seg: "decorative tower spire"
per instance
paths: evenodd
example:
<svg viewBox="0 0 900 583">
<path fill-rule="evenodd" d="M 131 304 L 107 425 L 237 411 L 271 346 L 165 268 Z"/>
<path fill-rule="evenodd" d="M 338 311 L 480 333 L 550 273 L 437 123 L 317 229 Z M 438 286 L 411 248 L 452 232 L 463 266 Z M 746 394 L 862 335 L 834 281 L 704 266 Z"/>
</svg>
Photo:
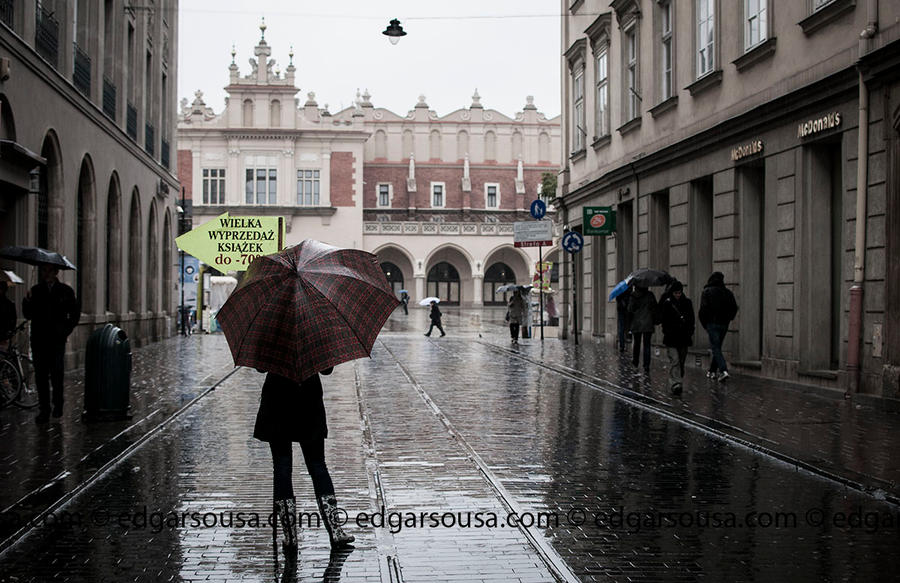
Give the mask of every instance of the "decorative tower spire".
<svg viewBox="0 0 900 583">
<path fill-rule="evenodd" d="M 260 22 L 259 28 L 261 32 L 261 35 L 260 44 L 266 44 L 265 41 L 264 35 L 267 28 L 264 15 L 261 19 L 261 24 Z"/>
<path fill-rule="evenodd" d="M 470 107 L 470 109 L 475 108 L 483 108 L 483 107 L 480 102 L 481 98 L 481 97 L 478 92 L 477 88 L 476 88 L 474 93 L 472 96 L 472 103 Z"/>
</svg>

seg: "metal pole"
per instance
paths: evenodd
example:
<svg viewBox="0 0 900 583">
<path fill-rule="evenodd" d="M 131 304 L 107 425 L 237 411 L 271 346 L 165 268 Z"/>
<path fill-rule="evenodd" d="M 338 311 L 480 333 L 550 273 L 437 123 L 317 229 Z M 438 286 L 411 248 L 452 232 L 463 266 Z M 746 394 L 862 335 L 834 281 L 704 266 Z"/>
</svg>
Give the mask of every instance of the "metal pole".
<svg viewBox="0 0 900 583">
<path fill-rule="evenodd" d="M 540 314 L 539 312 L 540 322 L 540 328 L 541 340 L 544 341 L 544 320 L 543 313 L 544 309 L 543 294 L 543 277 L 542 246 L 539 244 L 539 262 L 538 266 L 539 284 Z"/>
<path fill-rule="evenodd" d="M 179 315 L 181 324 L 181 333 L 183 336 L 187 336 L 186 320 L 185 313 L 184 266 L 185 254 L 184 250 L 180 250 L 180 276 L 181 298 Z M 183 234 L 185 225 L 185 216 L 186 212 L 185 205 L 185 188 L 183 185 L 182 189 L 181 206 L 182 210 L 180 224 L 179 235 Z"/>
<path fill-rule="evenodd" d="M 573 294 L 572 310 L 573 316 L 573 335 L 575 344 L 578 345 L 578 331 L 577 298 L 577 286 L 575 262 L 576 253 L 571 254 L 572 262 L 572 272 Z"/>
</svg>

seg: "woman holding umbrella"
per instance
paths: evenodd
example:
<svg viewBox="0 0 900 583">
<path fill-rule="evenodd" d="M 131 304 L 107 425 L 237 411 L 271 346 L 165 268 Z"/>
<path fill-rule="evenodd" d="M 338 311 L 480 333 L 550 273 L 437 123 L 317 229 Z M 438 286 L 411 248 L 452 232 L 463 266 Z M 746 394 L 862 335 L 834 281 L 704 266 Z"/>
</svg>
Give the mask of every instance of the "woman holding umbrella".
<svg viewBox="0 0 900 583">
<path fill-rule="evenodd" d="M 237 366 L 248 366 L 267 373 L 253 436 L 269 443 L 272 456 L 274 509 L 284 532 L 284 548 L 290 558 L 297 550 L 296 502 L 291 483 L 291 449 L 294 442 L 300 443 L 307 469 L 313 481 L 317 502 L 332 548 L 348 547 L 355 539 L 342 530 L 333 484 L 324 458 L 324 440 L 328 435 L 320 374 L 329 375 L 335 365 L 370 355 L 376 337 L 390 315 L 399 304 L 374 255 L 360 250 L 343 249 L 307 239 L 300 244 L 254 260 L 239 286 L 230 296 L 217 315 Z"/>
<path fill-rule="evenodd" d="M 517 289 L 513 294 L 508 303 L 508 313 L 509 327 L 512 344 L 518 344 L 518 338 L 520 326 L 525 317 L 526 305 L 521 290 Z"/>
</svg>

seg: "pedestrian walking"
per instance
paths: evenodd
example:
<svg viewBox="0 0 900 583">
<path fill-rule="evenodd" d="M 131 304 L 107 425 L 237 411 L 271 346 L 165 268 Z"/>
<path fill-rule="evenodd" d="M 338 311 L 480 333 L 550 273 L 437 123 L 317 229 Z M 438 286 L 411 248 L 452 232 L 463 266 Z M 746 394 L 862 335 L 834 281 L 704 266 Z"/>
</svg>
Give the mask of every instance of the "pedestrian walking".
<svg viewBox="0 0 900 583">
<path fill-rule="evenodd" d="M 520 328 L 525 318 L 525 312 L 526 308 L 525 301 L 520 290 L 516 290 L 508 302 L 508 309 L 507 316 L 512 344 L 518 344 L 518 339 Z"/>
<path fill-rule="evenodd" d="M 724 274 L 718 271 L 712 273 L 702 293 L 698 315 L 701 324 L 708 333 L 712 355 L 710 367 L 706 377 L 720 381 L 726 381 L 730 376 L 727 370 L 727 365 L 722 352 L 722 346 L 730 323 L 737 314 L 738 306 L 732 292 L 725 287 Z"/>
<path fill-rule="evenodd" d="M 671 391 L 676 394 L 681 394 L 684 374 L 684 366 L 688 351 L 688 347 L 692 345 L 695 323 L 692 301 L 683 294 L 683 285 L 677 280 L 670 285 L 669 289 L 660 300 L 659 309 L 663 335 L 663 343 L 667 348 L 667 353 L 669 364 L 669 386 Z"/>
<path fill-rule="evenodd" d="M 645 373 L 649 373 L 650 367 L 651 345 L 651 338 L 654 330 L 657 305 L 655 295 L 646 287 L 635 287 L 629 301 L 628 312 L 631 316 L 631 328 L 633 343 L 633 353 L 632 364 L 637 368 L 639 360 L 643 344 L 643 367 Z"/>
<path fill-rule="evenodd" d="M 284 538 L 282 544 L 285 554 L 289 556 L 295 555 L 297 550 L 297 522 L 296 501 L 292 485 L 292 443 L 299 443 L 307 470 L 312 480 L 320 517 L 327 531 L 332 548 L 348 547 L 356 539 L 343 530 L 333 484 L 325 461 L 324 446 L 328 433 L 320 374 L 314 374 L 300 383 L 269 371 L 264 383 L 253 435 L 256 439 L 269 443 L 273 466 L 273 496 L 274 504 L 273 537 L 277 542 L 277 523 L 281 524 Z M 333 368 L 322 370 L 321 375 L 331 375 Z"/>
<path fill-rule="evenodd" d="M 36 385 L 39 399 L 39 413 L 35 420 L 39 423 L 44 423 L 49 420 L 51 412 L 51 401 L 50 388 L 52 384 L 52 414 L 55 419 L 61 417 L 63 409 L 64 358 L 67 339 L 79 321 L 81 313 L 80 304 L 73 289 L 58 280 L 59 267 L 43 264 L 39 266 L 39 283 L 32 287 L 23 300 L 23 316 L 32 321 L 30 338 Z"/>
<path fill-rule="evenodd" d="M 446 335 L 443 328 L 442 329 L 441 320 L 442 314 L 438 306 L 436 301 L 432 300 L 430 303 L 431 308 L 430 315 L 431 324 L 428 331 L 425 335 L 430 337 L 432 330 L 436 327 L 441 333 L 442 338 Z"/>
<path fill-rule="evenodd" d="M 630 330 L 631 316 L 628 310 L 629 303 L 631 296 L 631 289 L 630 287 L 616 297 L 617 323 L 617 338 L 620 352 L 625 352 L 626 336 Z"/>
<path fill-rule="evenodd" d="M 4 281 L 0 281 L 0 350 L 6 350 L 9 344 L 9 340 L 11 335 L 15 329 L 17 320 L 17 315 L 15 303 L 7 297 L 8 284 Z"/>
<path fill-rule="evenodd" d="M 403 291 L 400 296 L 400 301 L 405 315 L 408 315 L 408 305 L 410 298 L 407 292 Z"/>
</svg>

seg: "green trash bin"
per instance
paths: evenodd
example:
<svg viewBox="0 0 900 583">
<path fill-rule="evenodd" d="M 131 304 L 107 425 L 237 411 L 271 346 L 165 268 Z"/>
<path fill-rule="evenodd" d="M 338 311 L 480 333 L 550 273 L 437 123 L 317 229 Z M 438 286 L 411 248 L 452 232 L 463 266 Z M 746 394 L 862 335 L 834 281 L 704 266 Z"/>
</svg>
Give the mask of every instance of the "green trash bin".
<svg viewBox="0 0 900 583">
<path fill-rule="evenodd" d="M 111 324 L 107 324 L 91 333 L 86 346 L 84 416 L 88 420 L 130 419 L 130 381 L 132 365 L 132 355 L 128 338 L 125 331 Z"/>
</svg>

